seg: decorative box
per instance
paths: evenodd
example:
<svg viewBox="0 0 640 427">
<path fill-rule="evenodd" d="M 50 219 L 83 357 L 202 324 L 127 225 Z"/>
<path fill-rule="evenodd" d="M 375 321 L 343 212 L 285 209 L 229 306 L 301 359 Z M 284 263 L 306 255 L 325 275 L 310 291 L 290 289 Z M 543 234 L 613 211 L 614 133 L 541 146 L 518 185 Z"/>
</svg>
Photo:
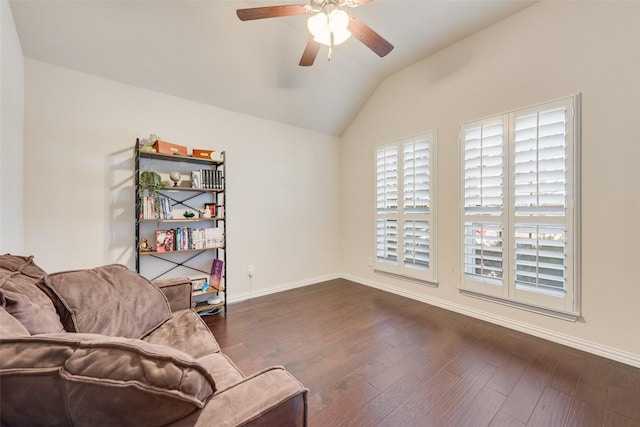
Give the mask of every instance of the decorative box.
<svg viewBox="0 0 640 427">
<path fill-rule="evenodd" d="M 187 147 L 183 146 L 164 141 L 158 141 L 154 143 L 154 147 L 158 153 L 162 154 L 177 155 L 187 156 Z"/>
<path fill-rule="evenodd" d="M 194 158 L 207 159 L 211 159 L 211 156 L 213 152 L 213 150 L 195 149 L 193 149 L 193 156 Z"/>
</svg>

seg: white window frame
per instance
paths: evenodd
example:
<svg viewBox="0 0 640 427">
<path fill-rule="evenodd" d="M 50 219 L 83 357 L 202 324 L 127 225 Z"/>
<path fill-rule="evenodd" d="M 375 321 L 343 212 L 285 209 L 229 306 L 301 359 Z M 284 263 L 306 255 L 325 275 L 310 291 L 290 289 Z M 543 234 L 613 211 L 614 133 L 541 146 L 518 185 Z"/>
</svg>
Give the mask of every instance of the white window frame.
<svg viewBox="0 0 640 427">
<path fill-rule="evenodd" d="M 460 169 L 460 246 L 460 291 L 465 294 L 515 306 L 528 310 L 575 321 L 580 314 L 580 101 L 580 94 L 459 125 Z M 554 214 L 516 211 L 516 134 L 515 125 L 516 119 L 554 110 L 565 109 L 564 193 L 563 204 Z M 487 208 L 465 208 L 465 189 L 470 188 L 467 196 L 474 199 L 479 190 L 475 186 L 477 173 L 471 174 L 467 182 L 465 175 L 465 133 L 491 123 L 502 123 L 502 206 L 496 211 L 491 199 Z M 549 245 L 559 245 L 558 240 L 549 238 L 564 236 L 564 271 L 563 288 L 545 285 L 524 285 L 522 281 L 516 282 L 517 268 L 522 268 L 523 261 L 516 267 L 516 227 L 520 227 L 520 243 L 524 225 L 536 227 L 554 226 L 558 234 L 537 234 Z M 536 271 L 542 271 L 544 264 L 540 255 L 532 268 Z M 491 271 L 492 263 L 501 261 L 497 268 L 497 276 Z M 492 248 L 500 246 L 501 239 L 501 259 Z M 471 224 L 483 224 L 489 228 L 471 228 Z M 475 155 L 470 152 L 468 161 Z M 540 140 L 540 135 L 535 135 L 536 140 Z M 542 277 L 542 272 L 533 274 Z M 484 256 L 485 249 L 488 255 Z"/>
<path fill-rule="evenodd" d="M 436 195 L 436 158 L 437 132 L 433 130 L 422 134 L 388 143 L 377 145 L 374 152 L 374 186 L 376 205 L 374 209 L 375 214 L 374 225 L 375 246 L 373 267 L 375 272 L 431 285 L 436 285 L 437 279 Z M 427 177 L 429 198 L 428 207 L 428 212 L 409 212 L 410 208 L 405 209 L 404 166 L 404 147 L 408 144 L 413 144 L 427 141 L 429 157 Z M 397 154 L 397 208 L 394 213 L 392 209 L 382 212 L 378 207 L 379 195 L 378 180 L 378 151 L 386 149 L 395 149 Z M 405 262 L 404 251 L 405 238 L 402 231 L 410 221 L 426 223 L 428 227 L 418 230 L 429 243 L 428 258 L 428 267 L 417 267 L 411 262 Z M 379 256 L 379 243 L 378 227 L 379 221 L 396 221 L 397 228 L 391 231 L 397 239 L 396 258 L 395 263 L 392 256 L 387 259 Z M 407 197 L 407 203 L 411 200 Z"/>
</svg>

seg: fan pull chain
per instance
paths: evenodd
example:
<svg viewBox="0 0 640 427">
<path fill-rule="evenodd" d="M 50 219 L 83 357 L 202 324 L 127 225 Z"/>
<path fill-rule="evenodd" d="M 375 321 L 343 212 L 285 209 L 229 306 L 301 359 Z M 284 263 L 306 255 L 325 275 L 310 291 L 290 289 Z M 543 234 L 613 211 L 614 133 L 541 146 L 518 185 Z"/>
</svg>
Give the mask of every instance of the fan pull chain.
<svg viewBox="0 0 640 427">
<path fill-rule="evenodd" d="M 330 42 L 328 56 L 328 61 L 330 62 L 332 58 L 332 50 L 334 43 L 334 36 L 333 32 L 330 32 Z"/>
</svg>

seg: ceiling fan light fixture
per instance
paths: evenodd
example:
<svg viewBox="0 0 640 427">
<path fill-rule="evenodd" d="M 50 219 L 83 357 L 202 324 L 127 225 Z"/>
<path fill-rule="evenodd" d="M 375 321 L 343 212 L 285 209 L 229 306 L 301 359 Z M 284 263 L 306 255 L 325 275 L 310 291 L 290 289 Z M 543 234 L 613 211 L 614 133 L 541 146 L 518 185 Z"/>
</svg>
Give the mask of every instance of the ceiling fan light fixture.
<svg viewBox="0 0 640 427">
<path fill-rule="evenodd" d="M 287 16 L 308 15 L 307 26 L 312 36 L 308 40 L 299 63 L 300 66 L 312 66 L 322 45 L 329 46 L 328 59 L 331 60 L 333 46 L 343 43 L 353 35 L 358 40 L 380 57 L 384 57 L 393 50 L 394 46 L 356 17 L 348 14 L 345 10 L 368 3 L 374 0 L 310 0 L 310 5 L 299 4 L 255 7 L 235 10 L 240 21 L 246 21 Z"/>
<path fill-rule="evenodd" d="M 347 40 L 352 35 L 347 28 L 349 21 L 349 17 L 347 13 L 339 9 L 334 9 L 328 14 L 321 12 L 309 18 L 307 24 L 309 30 L 314 37 L 314 40 L 327 46 L 338 45 Z M 333 44 L 331 40 L 331 34 L 333 34 Z"/>
</svg>

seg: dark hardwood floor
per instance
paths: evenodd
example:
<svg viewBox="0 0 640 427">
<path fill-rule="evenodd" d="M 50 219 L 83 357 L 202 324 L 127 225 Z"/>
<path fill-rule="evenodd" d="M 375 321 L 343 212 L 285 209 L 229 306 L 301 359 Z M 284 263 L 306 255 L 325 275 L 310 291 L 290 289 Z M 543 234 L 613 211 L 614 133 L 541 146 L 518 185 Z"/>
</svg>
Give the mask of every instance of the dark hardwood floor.
<svg viewBox="0 0 640 427">
<path fill-rule="evenodd" d="M 372 288 L 340 279 L 229 305 L 228 315 L 205 318 L 222 348 L 247 375 L 272 365 L 283 365 L 309 389 L 309 426 L 580 426 L 640 426 L 640 369 Z"/>
</svg>

